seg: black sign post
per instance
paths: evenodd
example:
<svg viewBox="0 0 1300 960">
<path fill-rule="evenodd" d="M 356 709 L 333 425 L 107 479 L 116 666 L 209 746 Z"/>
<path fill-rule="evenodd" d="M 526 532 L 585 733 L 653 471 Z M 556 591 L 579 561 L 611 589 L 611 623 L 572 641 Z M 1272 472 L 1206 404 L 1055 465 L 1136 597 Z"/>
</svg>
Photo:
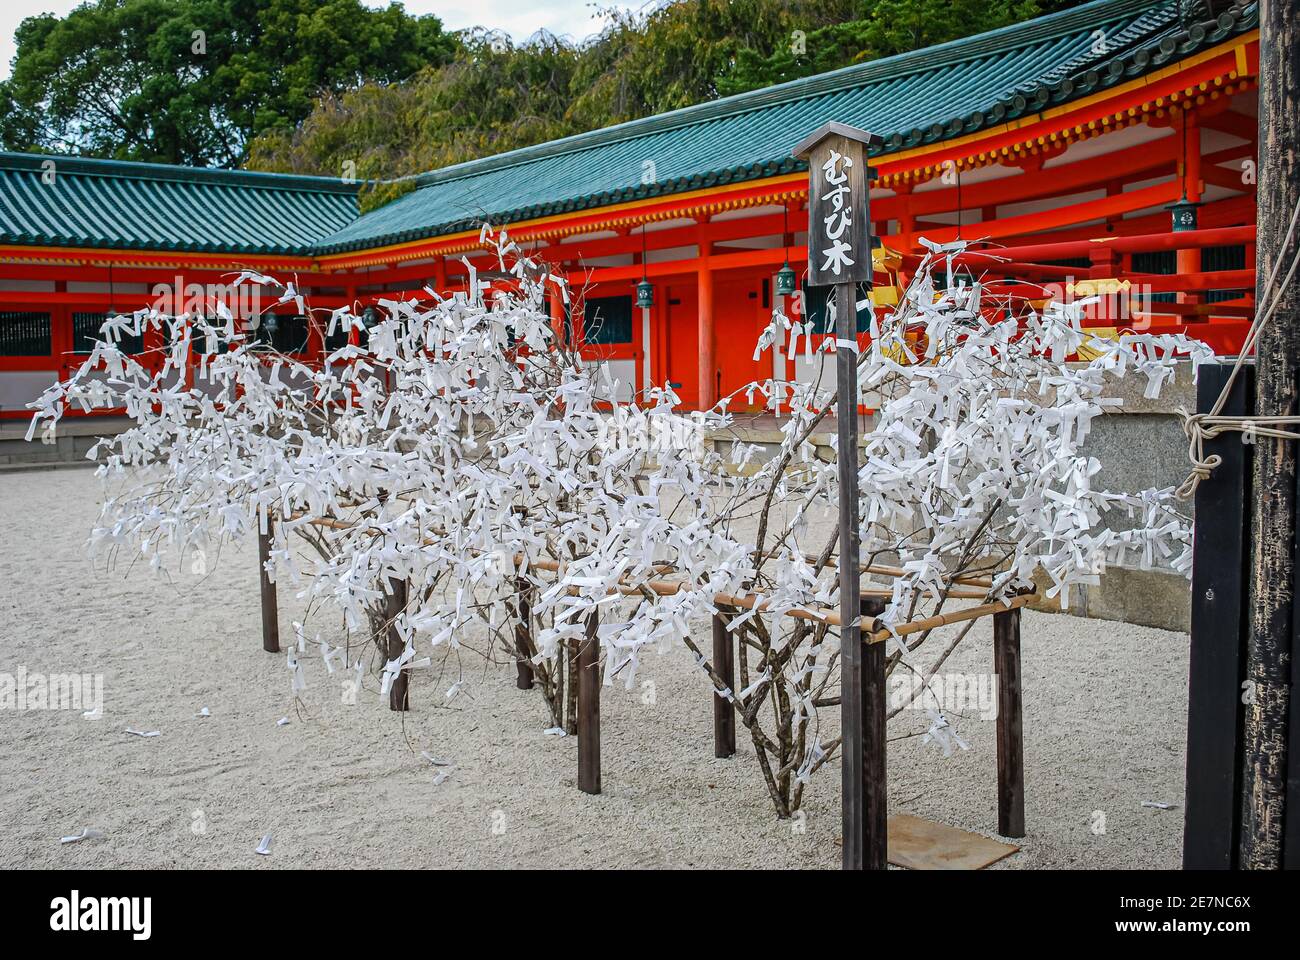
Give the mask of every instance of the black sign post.
<svg viewBox="0 0 1300 960">
<path fill-rule="evenodd" d="M 858 509 L 858 360 L 856 299 L 859 285 L 871 281 L 871 248 L 868 191 L 867 147 L 881 141 L 873 134 L 833 121 L 816 130 L 794 148 L 794 155 L 808 160 L 810 167 L 808 252 L 809 260 L 808 286 L 834 286 L 838 413 L 839 548 L 841 668 L 843 865 L 845 869 L 885 869 L 887 862 L 887 810 L 884 653 L 882 643 L 862 644 Z"/>
</svg>

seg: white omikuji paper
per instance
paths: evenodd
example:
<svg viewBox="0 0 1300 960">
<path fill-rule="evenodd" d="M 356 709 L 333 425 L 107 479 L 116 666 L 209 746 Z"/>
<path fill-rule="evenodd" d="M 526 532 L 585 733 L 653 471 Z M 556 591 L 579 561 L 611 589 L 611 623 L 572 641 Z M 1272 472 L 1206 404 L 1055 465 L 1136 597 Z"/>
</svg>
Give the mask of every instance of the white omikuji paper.
<svg viewBox="0 0 1300 960">
<path fill-rule="evenodd" d="M 349 309 L 311 312 L 322 333 L 361 330 L 361 342 L 335 350 L 318 369 L 254 345 L 222 304 L 208 311 L 215 321 L 142 312 L 112 319 L 79 370 L 35 401 L 31 431 L 53 432 L 65 408 L 125 407 L 133 428 L 96 445 L 107 496 L 90 538 L 92 552 L 142 556 L 156 572 L 173 558 L 274 529 L 267 574 L 309 602 L 311 625 L 299 621 L 285 660 L 294 697 L 342 667 L 358 691 L 364 670 L 352 651 L 371 636 L 372 615 L 388 602 L 390 582 L 408 580 L 410 601 L 391 623 L 402 652 L 380 654 L 378 694 L 386 699 L 395 680 L 471 654 L 511 657 L 513 605 L 519 581 L 532 585 L 537 663 L 553 661 L 596 611 L 604 681 L 634 689 L 644 652 L 686 643 L 708 683 L 754 723 L 767 722 L 757 706 L 774 695 L 791 737 L 758 736 L 778 761 L 770 782 L 797 776 L 799 788 L 837 751 L 838 739 L 820 736 L 819 703 L 838 693 L 837 632 L 777 615 L 795 607 L 838 608 L 837 571 L 816 561 L 835 546 L 812 534 L 812 523 L 833 527 L 838 495 L 835 462 L 812 442 L 812 431 L 835 406 L 833 384 L 764 381 L 748 385 L 708 412 L 682 413 L 670 388 L 653 388 L 612 409 L 601 401 L 617 391 L 605 365 L 584 360 L 557 340 L 546 296 L 569 300 L 569 289 L 508 240 L 484 230 L 483 239 L 515 283 L 489 290 L 471 265 L 467 293 L 380 302 L 383 318 L 369 332 Z M 987 600 L 1010 598 L 1040 570 L 1063 606 L 1075 584 L 1094 584 L 1109 563 L 1190 567 L 1190 527 L 1169 489 L 1107 492 L 1093 485 L 1102 464 L 1080 452 L 1093 422 L 1118 402 L 1101 396 L 1107 376 L 1138 375 L 1152 397 L 1171 379 L 1177 361 L 1209 357 L 1206 347 L 1179 337 L 1136 334 L 1100 342 L 1080 327 L 1084 301 L 1002 320 L 979 283 L 937 288 L 960 245 L 934 246 L 893 312 L 875 319 L 858 359 L 862 395 L 878 398 L 880 417 L 865 438 L 859 478 L 861 554 L 902 567 L 881 620 L 887 628 L 946 609 L 958 573 L 995 569 Z M 742 610 L 730 623 L 761 646 L 728 690 L 701 651 L 717 593 L 762 596 L 763 611 Z M 791 405 L 775 455 L 760 461 L 749 444 L 732 442 L 720 457 L 703 438 L 734 423 L 726 403 L 736 396 L 782 397 Z M 122 335 L 160 328 L 169 346 L 156 375 L 117 348 Z M 757 350 L 811 348 L 808 332 L 778 313 Z M 944 753 L 966 746 L 947 716 L 934 714 L 926 738 Z M 926 677 L 931 668 L 894 639 L 888 644 L 902 668 Z M 432 694 L 472 711 L 459 681 Z M 252 274 L 239 278 L 300 298 L 295 288 Z M 309 521 L 327 517 L 355 524 L 323 535 Z M 1087 345 L 1097 359 L 1069 365 L 1065 359 Z M 197 345 L 189 384 L 176 375 Z M 471 624 L 493 641 L 466 646 Z M 678 584 L 675 592 L 649 589 L 666 578 Z M 559 573 L 534 567 L 542 559 L 560 563 Z"/>
</svg>

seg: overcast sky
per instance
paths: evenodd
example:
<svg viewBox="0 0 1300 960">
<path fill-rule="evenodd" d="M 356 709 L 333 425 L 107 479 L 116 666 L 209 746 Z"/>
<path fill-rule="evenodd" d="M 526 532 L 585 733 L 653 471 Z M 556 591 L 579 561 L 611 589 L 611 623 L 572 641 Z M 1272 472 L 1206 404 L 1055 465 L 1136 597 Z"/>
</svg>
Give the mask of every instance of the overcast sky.
<svg viewBox="0 0 1300 960">
<path fill-rule="evenodd" d="M 591 0 L 450 0 L 406 0 L 404 7 L 411 14 L 436 13 L 448 29 L 453 30 L 479 25 L 504 31 L 520 41 L 541 28 L 577 40 L 599 31 L 601 21 Z M 14 32 L 23 18 L 47 12 L 63 16 L 83 0 L 0 0 L 0 80 L 9 75 L 11 58 L 15 55 Z M 600 0 L 599 6 L 641 6 L 639 2 L 630 3 Z M 375 0 L 364 0 L 369 7 L 384 7 L 388 3 Z"/>
</svg>

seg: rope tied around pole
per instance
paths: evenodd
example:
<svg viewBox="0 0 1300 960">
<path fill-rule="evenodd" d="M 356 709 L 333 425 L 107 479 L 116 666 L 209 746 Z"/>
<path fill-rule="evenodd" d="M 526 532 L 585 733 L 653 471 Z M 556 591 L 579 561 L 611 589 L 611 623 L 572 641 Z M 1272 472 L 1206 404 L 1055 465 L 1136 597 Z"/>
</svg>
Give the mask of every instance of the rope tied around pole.
<svg viewBox="0 0 1300 960">
<path fill-rule="evenodd" d="M 1201 481 L 1209 478 L 1214 470 L 1222 464 L 1222 457 L 1217 454 L 1205 456 L 1203 446 L 1205 440 L 1215 438 L 1226 432 L 1239 432 L 1244 435 L 1243 442 L 1250 442 L 1250 438 L 1265 437 L 1288 440 L 1300 440 L 1300 432 L 1280 429 L 1280 426 L 1300 426 L 1300 416 L 1261 417 L 1257 416 L 1224 416 L 1205 414 L 1189 414 L 1184 410 L 1179 410 L 1185 434 L 1190 438 L 1188 455 L 1192 466 L 1188 476 L 1174 493 L 1181 500 L 1189 499 Z"/>
<path fill-rule="evenodd" d="M 1260 416 L 1223 416 L 1221 412 L 1231 391 L 1238 373 L 1253 350 L 1262 330 L 1272 318 L 1281 300 L 1282 293 L 1289 287 L 1300 263 L 1300 250 L 1292 257 L 1289 268 L 1279 284 L 1274 287 L 1274 281 L 1284 261 L 1285 252 L 1291 244 L 1300 215 L 1300 202 L 1293 211 L 1278 258 L 1271 267 L 1265 286 L 1265 301 L 1260 304 L 1224 387 L 1208 413 L 1189 414 L 1184 410 L 1179 410 L 1184 431 L 1189 440 L 1188 456 L 1192 466 L 1188 476 L 1174 493 L 1179 500 L 1191 499 L 1201 481 L 1209 478 L 1223 460 L 1218 454 L 1204 455 L 1203 442 L 1227 432 L 1241 432 L 1245 443 L 1255 436 L 1286 440 L 1300 440 L 1300 432 L 1282 428 L 1300 426 L 1300 415 Z"/>
</svg>

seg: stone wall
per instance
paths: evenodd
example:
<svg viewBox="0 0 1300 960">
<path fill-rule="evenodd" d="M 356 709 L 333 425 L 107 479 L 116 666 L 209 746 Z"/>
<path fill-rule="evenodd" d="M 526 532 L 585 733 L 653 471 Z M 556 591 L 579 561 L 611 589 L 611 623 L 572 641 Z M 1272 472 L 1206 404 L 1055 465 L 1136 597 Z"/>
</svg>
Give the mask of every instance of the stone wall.
<svg viewBox="0 0 1300 960">
<path fill-rule="evenodd" d="M 1177 487 L 1189 475 L 1188 446 L 1178 411 L 1195 411 L 1195 388 L 1190 364 L 1181 364 L 1174 382 L 1165 384 L 1158 399 L 1145 399 L 1146 376 L 1131 372 L 1122 379 L 1112 379 L 1106 395 L 1122 398 L 1123 407 L 1095 420 L 1083 452 L 1098 459 L 1103 467 L 1093 479 L 1093 488 L 1132 492 L 1153 487 Z M 1072 587 L 1069 613 L 1182 631 L 1190 627 L 1190 580 L 1164 567 L 1145 571 L 1137 567 L 1110 567 L 1097 586 Z M 1060 600 L 1045 600 L 1038 604 L 1039 609 L 1060 611 Z M 1116 517 L 1109 522 L 1122 528 L 1128 519 Z M 1183 509 L 1190 515 L 1193 504 L 1188 500 Z"/>
</svg>

